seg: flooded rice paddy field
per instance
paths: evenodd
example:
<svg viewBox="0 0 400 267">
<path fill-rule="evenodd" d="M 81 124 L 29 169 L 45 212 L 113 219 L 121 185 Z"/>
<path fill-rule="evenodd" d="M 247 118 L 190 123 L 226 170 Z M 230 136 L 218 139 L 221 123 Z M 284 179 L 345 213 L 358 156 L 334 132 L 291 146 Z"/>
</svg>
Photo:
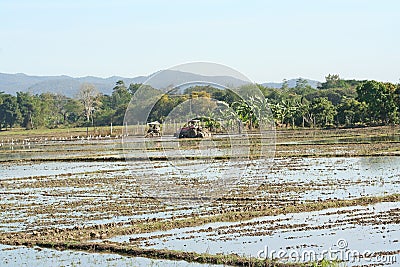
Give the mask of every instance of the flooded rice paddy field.
<svg viewBox="0 0 400 267">
<path fill-rule="evenodd" d="M 299 253 L 303 250 L 313 250 L 320 257 L 327 248 L 338 249 L 338 242 L 343 240 L 348 245 L 342 250 L 373 251 L 375 255 L 348 262 L 348 266 L 397 266 L 400 261 L 400 231 L 399 222 L 400 166 L 399 131 L 391 129 L 384 132 L 364 129 L 358 132 L 353 129 L 346 132 L 278 132 L 275 158 L 250 159 L 245 162 L 235 162 L 235 170 L 244 173 L 244 178 L 254 184 L 249 191 L 238 190 L 224 194 L 202 205 L 166 205 L 142 191 L 141 179 L 151 179 L 155 174 L 165 174 L 172 179 L 179 179 L 181 173 L 167 158 L 175 152 L 170 147 L 165 155 L 156 149 L 145 152 L 130 147 L 129 155 L 133 160 L 124 161 L 126 153 L 120 139 L 84 140 L 53 140 L 28 144 L 5 144 L 0 147 L 0 244 L 1 266 L 25 266 L 24 259 L 31 259 L 31 264 L 44 265 L 50 258 L 59 265 L 70 266 L 200 266 L 189 262 L 154 260 L 128 255 L 89 253 L 82 247 L 83 253 L 70 250 L 59 251 L 40 246 L 54 242 L 55 248 L 66 249 L 65 242 L 108 244 L 141 249 L 190 251 L 212 255 L 229 254 L 257 258 L 257 253 L 265 248 Z M 188 162 L 185 166 L 195 172 L 204 165 L 204 154 L 202 158 L 187 158 Z M 221 168 L 227 160 L 222 152 L 220 158 L 207 161 L 207 166 L 216 169 Z M 182 187 L 193 187 L 193 180 L 188 180 Z M 142 138 L 133 138 L 131 142 L 142 142 Z M 280 257 L 282 262 L 290 261 L 287 256 Z M 163 254 L 152 258 L 169 258 Z M 26 247 L 15 246 L 22 244 L 30 245 Z M 304 262 L 310 259 L 297 259 Z"/>
<path fill-rule="evenodd" d="M 256 182 L 261 182 L 255 191 L 247 192 L 245 197 L 239 195 L 235 198 L 229 199 L 232 195 L 228 194 L 200 208 L 194 207 L 169 207 L 155 199 L 144 196 L 140 189 L 140 178 L 153 175 L 155 165 L 158 172 L 167 173 L 171 176 L 177 175 L 168 162 L 132 162 L 119 161 L 106 163 L 102 162 L 37 162 L 18 164 L 7 164 L 0 170 L 1 198 L 0 230 L 5 231 L 24 231 L 42 229 L 50 226 L 65 227 L 73 227 L 77 225 L 91 225 L 114 222 L 129 222 L 135 219 L 181 217 L 234 211 L 238 209 L 246 210 L 255 206 L 267 204 L 276 207 L 283 207 L 288 204 L 331 199 L 348 199 L 369 196 L 381 196 L 400 192 L 400 157 L 318 158 L 278 158 L 259 165 L 257 170 L 251 169 L 247 175 Z M 212 163 L 219 166 L 219 160 Z M 192 166 L 196 170 L 196 160 Z M 191 186 L 190 182 L 185 186 Z"/>
<path fill-rule="evenodd" d="M 398 127 L 377 127 L 373 128 L 344 129 L 326 130 L 309 130 L 287 131 L 279 131 L 275 134 L 269 134 L 263 142 L 271 145 L 271 138 L 276 139 L 276 152 L 277 156 L 295 156 L 300 157 L 309 156 L 339 156 L 396 155 L 400 155 L 400 135 Z M 124 146 L 121 141 L 121 135 L 113 137 L 105 136 L 95 137 L 73 136 L 66 135 L 62 137 L 54 137 L 50 134 L 42 136 L 30 137 L 26 135 L 18 136 L 10 136 L 4 135 L 0 136 L 0 162 L 24 160 L 42 160 L 104 158 L 124 158 Z M 139 144 L 144 142 L 142 137 L 130 137 L 128 141 Z M 131 156 L 140 157 L 145 156 L 139 150 Z M 216 139 L 222 139 L 227 138 L 222 135 Z M 153 155 L 158 155 L 157 151 Z M 146 154 L 146 156 L 151 156 L 151 154 Z"/>
<path fill-rule="evenodd" d="M 324 250 L 336 250 L 345 252 L 346 248 L 362 252 L 369 250 L 389 260 L 388 264 L 395 263 L 396 259 L 393 255 L 400 254 L 399 234 L 400 230 L 400 206 L 396 203 L 379 203 L 372 205 L 330 209 L 314 212 L 308 212 L 293 214 L 284 214 L 261 217 L 247 221 L 210 223 L 197 227 L 190 227 L 142 234 L 114 237 L 109 241 L 118 242 L 123 242 L 138 246 L 162 249 L 168 248 L 176 250 L 205 252 L 214 254 L 223 253 L 235 253 L 243 255 L 257 257 L 260 250 L 265 251 L 270 258 L 273 250 L 286 250 L 301 255 L 301 251 L 315 251 L 317 259 L 321 257 Z M 365 264 L 369 260 L 373 262 L 378 260 L 371 257 L 367 259 L 354 259 L 353 265 Z M 367 238 L 369 242 L 365 242 Z"/>
</svg>

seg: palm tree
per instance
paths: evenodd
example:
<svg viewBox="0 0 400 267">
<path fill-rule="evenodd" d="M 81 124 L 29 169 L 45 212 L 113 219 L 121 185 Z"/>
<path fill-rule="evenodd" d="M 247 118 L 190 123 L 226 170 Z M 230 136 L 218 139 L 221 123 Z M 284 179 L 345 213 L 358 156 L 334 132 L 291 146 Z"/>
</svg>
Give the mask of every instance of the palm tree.
<svg viewBox="0 0 400 267">
<path fill-rule="evenodd" d="M 275 104 L 270 105 L 273 112 L 277 121 L 278 126 L 279 125 L 288 124 L 288 119 L 293 129 L 295 125 L 295 120 L 301 110 L 301 105 L 297 100 L 293 99 L 282 99 L 281 101 Z"/>
<path fill-rule="evenodd" d="M 247 124 L 249 129 L 258 128 L 265 122 L 272 120 L 271 115 L 268 111 L 271 109 L 265 98 L 260 96 L 253 96 L 249 97 L 248 101 L 242 100 L 232 103 L 232 107 L 235 111 L 237 115 L 243 123 Z"/>
</svg>

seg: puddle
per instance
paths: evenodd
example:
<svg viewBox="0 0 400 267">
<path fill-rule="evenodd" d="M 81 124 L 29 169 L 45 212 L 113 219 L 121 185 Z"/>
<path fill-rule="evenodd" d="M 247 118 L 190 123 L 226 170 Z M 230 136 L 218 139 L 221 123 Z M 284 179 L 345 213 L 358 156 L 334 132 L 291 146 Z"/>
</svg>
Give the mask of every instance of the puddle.
<svg viewBox="0 0 400 267">
<path fill-rule="evenodd" d="M 124 161 L 118 162 L 103 162 L 94 161 L 90 162 L 23 162 L 25 163 L 20 162 L 17 164 L 14 163 L 10 164 L 1 164 L 0 173 L 0 181 L 5 179 L 16 178 L 25 178 L 41 176 L 46 176 L 78 173 L 91 172 L 109 171 L 121 169 L 126 168 L 128 164 Z"/>
</svg>

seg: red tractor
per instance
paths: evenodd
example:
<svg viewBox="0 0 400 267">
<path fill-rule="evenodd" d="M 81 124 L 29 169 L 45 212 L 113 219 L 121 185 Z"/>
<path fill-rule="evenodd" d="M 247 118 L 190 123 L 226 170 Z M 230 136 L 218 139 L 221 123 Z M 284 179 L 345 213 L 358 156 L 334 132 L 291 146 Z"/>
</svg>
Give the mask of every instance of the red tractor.
<svg viewBox="0 0 400 267">
<path fill-rule="evenodd" d="M 180 138 L 201 138 L 210 137 L 210 133 L 203 127 L 200 124 L 200 120 L 196 119 L 192 119 L 185 124 L 185 126 L 180 129 L 176 135 Z"/>
</svg>

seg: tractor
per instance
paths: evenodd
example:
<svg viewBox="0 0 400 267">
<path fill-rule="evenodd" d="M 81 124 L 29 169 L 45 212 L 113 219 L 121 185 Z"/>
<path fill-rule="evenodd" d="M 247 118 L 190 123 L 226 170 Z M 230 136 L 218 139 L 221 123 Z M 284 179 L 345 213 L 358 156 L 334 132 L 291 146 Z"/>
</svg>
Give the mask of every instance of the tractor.
<svg viewBox="0 0 400 267">
<path fill-rule="evenodd" d="M 193 119 L 189 121 L 175 134 L 179 138 L 201 138 L 210 137 L 211 135 L 205 127 L 204 127 L 200 124 L 201 120 L 199 119 Z"/>
<path fill-rule="evenodd" d="M 158 121 L 154 121 L 154 122 L 147 123 L 148 127 L 149 127 L 147 131 L 145 136 L 146 138 L 157 137 L 161 136 L 161 132 L 160 123 Z"/>
</svg>

